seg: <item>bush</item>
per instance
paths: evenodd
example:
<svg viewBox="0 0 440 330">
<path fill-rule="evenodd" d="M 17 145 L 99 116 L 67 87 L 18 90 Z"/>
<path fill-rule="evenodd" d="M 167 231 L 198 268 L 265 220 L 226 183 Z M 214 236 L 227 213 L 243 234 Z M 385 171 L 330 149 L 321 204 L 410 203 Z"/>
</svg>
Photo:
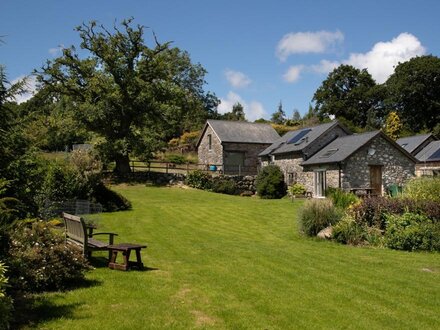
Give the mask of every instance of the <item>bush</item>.
<svg viewBox="0 0 440 330">
<path fill-rule="evenodd" d="M 262 198 L 271 199 L 275 199 L 282 198 L 286 193 L 286 185 L 284 181 L 284 176 L 281 170 L 278 166 L 274 165 L 269 165 L 264 167 L 257 176 L 256 181 L 256 188 L 258 195 Z"/>
<path fill-rule="evenodd" d="M 112 190 L 105 185 L 102 181 L 98 180 L 93 186 L 91 190 L 90 199 L 96 202 L 101 204 L 103 206 L 103 210 L 107 212 L 113 212 L 117 211 L 128 210 L 132 208 L 131 202 L 119 193 Z"/>
<path fill-rule="evenodd" d="M 199 189 L 206 190 L 210 190 L 212 187 L 213 181 L 212 176 L 208 173 L 200 170 L 196 170 L 196 171 L 189 173 L 186 178 L 185 182 L 188 186 Z"/>
<path fill-rule="evenodd" d="M 433 201 L 427 201 L 421 200 L 419 201 L 407 198 L 394 198 L 377 197 L 373 198 L 367 198 L 362 200 L 361 203 L 355 205 L 352 209 L 355 219 L 359 224 L 371 227 L 375 227 L 382 230 L 386 229 L 386 217 L 388 214 L 401 215 L 407 212 L 423 215 L 434 221 L 440 221 L 440 204 Z"/>
<path fill-rule="evenodd" d="M 84 279 L 84 272 L 90 268 L 80 249 L 65 244 L 65 239 L 60 230 L 55 229 L 51 224 L 45 221 L 28 220 L 22 222 L 16 226 L 11 234 L 11 239 L 9 255 L 10 273 L 10 282 L 14 289 L 26 292 L 39 292 L 49 290 L 55 290 L 64 289 L 70 286 L 77 281 Z"/>
<path fill-rule="evenodd" d="M 326 191 L 326 197 L 330 198 L 335 206 L 342 209 L 346 209 L 351 206 L 359 202 L 359 198 L 355 195 L 351 193 L 346 192 L 338 188 L 333 188 L 329 187 Z"/>
<path fill-rule="evenodd" d="M 440 177 L 422 177 L 420 178 L 415 178 L 409 181 L 405 186 L 403 192 L 403 196 L 409 198 L 419 201 L 424 201 L 428 200 L 433 201 L 440 202 Z"/>
<path fill-rule="evenodd" d="M 364 227 L 358 224 L 353 218 L 349 216 L 344 216 L 333 228 L 333 237 L 337 242 L 345 244 L 355 245 L 359 245 L 363 243 L 366 239 L 366 235 Z"/>
<path fill-rule="evenodd" d="M 387 215 L 387 228 L 385 238 L 387 246 L 393 249 L 411 251 L 417 250 L 436 251 L 440 251 L 440 221 L 434 221 L 422 215 L 406 212 L 402 216 L 394 215 Z"/>
<path fill-rule="evenodd" d="M 6 266 L 0 260 L 0 329 L 9 329 L 9 322 L 11 318 L 12 312 L 12 302 L 11 298 L 6 295 L 5 288 L 8 283 L 8 279 L 5 275 L 6 271 Z"/>
<path fill-rule="evenodd" d="M 299 183 L 295 183 L 288 188 L 290 195 L 295 196 L 300 196 L 305 195 L 306 191 L 305 186 Z"/>
<path fill-rule="evenodd" d="M 187 161 L 185 156 L 178 154 L 168 154 L 167 156 L 166 154 L 165 161 L 167 162 L 180 165 L 183 164 L 185 164 Z"/>
<path fill-rule="evenodd" d="M 238 194 L 238 190 L 237 185 L 234 180 L 222 177 L 218 177 L 213 181 L 212 190 L 213 192 L 227 194 L 231 195 L 235 195 Z"/>
<path fill-rule="evenodd" d="M 323 199 L 313 199 L 305 202 L 302 213 L 300 217 L 301 227 L 302 231 L 309 236 L 315 236 L 323 229 L 331 225 L 335 225 L 342 217 L 342 213 L 336 208 L 334 206 L 331 200 Z"/>
</svg>

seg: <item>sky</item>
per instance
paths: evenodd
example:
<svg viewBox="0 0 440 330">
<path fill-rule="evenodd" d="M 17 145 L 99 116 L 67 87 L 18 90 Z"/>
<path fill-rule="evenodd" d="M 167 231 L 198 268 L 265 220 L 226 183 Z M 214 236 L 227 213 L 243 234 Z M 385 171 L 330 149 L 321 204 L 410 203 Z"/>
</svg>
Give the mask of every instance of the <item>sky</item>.
<svg viewBox="0 0 440 330">
<path fill-rule="evenodd" d="M 357 1 L 334 0 L 330 1 L 298 0 L 285 1 L 281 0 L 234 0 L 216 1 L 204 0 L 126 0 L 122 1 L 104 0 L 77 0 L 73 1 L 51 0 L 0 0 L 0 63 L 6 67 L 8 79 L 14 81 L 29 75 L 49 60 L 60 56 L 62 47 L 75 46 L 79 49 L 80 39 L 74 28 L 80 24 L 95 20 L 109 28 L 125 18 L 133 17 L 135 23 L 148 27 L 145 31 L 145 43 L 153 47 L 153 30 L 160 42 L 172 41 L 172 45 L 188 52 L 194 63 L 199 63 L 207 70 L 205 90 L 213 92 L 222 101 L 217 110 L 221 113 L 230 112 L 234 103 L 239 102 L 243 105 L 247 119 L 251 121 L 261 118 L 269 119 L 272 113 L 276 111 L 280 102 L 289 118 L 296 109 L 302 114 L 307 112 L 315 91 L 334 68 L 341 64 L 349 64 L 361 69 L 366 68 L 378 83 L 383 83 L 393 72 L 395 66 L 413 57 L 430 54 L 440 57 L 440 0 L 380 0 Z M 28 94 L 16 100 L 21 102 L 32 96 Z M 29 79 L 30 90 L 34 88 L 33 80 Z"/>
</svg>

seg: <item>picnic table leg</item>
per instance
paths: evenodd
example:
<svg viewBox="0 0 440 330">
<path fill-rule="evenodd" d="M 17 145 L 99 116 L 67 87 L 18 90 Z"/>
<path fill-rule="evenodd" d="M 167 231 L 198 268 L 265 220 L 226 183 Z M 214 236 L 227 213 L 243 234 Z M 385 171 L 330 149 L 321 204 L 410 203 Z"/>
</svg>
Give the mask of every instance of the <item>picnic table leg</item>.
<svg viewBox="0 0 440 330">
<path fill-rule="evenodd" d="M 136 248 L 136 253 L 137 265 L 139 269 L 143 269 L 143 264 L 141 258 L 141 250 L 139 247 L 137 250 Z"/>
<path fill-rule="evenodd" d="M 125 269 L 126 271 L 129 267 L 129 260 L 131 249 L 127 249 L 126 251 L 123 251 L 123 255 L 124 261 Z"/>
</svg>

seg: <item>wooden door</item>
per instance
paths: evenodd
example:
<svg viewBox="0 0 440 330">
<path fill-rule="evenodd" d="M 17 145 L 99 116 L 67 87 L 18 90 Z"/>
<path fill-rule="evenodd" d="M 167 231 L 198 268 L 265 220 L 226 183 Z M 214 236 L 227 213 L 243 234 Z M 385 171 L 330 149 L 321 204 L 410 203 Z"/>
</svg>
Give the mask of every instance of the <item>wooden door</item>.
<svg viewBox="0 0 440 330">
<path fill-rule="evenodd" d="M 382 195 L 382 166 L 380 165 L 370 165 L 370 188 L 372 188 L 372 194 L 377 195 Z"/>
</svg>

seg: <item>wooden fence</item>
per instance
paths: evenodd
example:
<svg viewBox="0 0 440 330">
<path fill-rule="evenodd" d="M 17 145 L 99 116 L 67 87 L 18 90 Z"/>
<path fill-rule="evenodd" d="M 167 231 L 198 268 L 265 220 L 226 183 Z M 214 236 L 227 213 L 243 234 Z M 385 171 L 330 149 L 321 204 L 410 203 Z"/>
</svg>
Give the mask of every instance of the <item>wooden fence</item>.
<svg viewBox="0 0 440 330">
<path fill-rule="evenodd" d="M 212 174 L 247 175 L 256 174 L 257 169 L 253 167 L 248 167 L 237 165 L 231 165 L 224 167 L 223 165 L 215 164 L 195 164 L 191 163 L 179 164 L 168 162 L 154 161 L 144 162 L 132 160 L 130 161 L 130 165 L 132 172 L 159 172 L 166 173 L 183 174 L 187 174 L 192 172 L 196 170 L 200 170 L 208 172 Z"/>
</svg>

